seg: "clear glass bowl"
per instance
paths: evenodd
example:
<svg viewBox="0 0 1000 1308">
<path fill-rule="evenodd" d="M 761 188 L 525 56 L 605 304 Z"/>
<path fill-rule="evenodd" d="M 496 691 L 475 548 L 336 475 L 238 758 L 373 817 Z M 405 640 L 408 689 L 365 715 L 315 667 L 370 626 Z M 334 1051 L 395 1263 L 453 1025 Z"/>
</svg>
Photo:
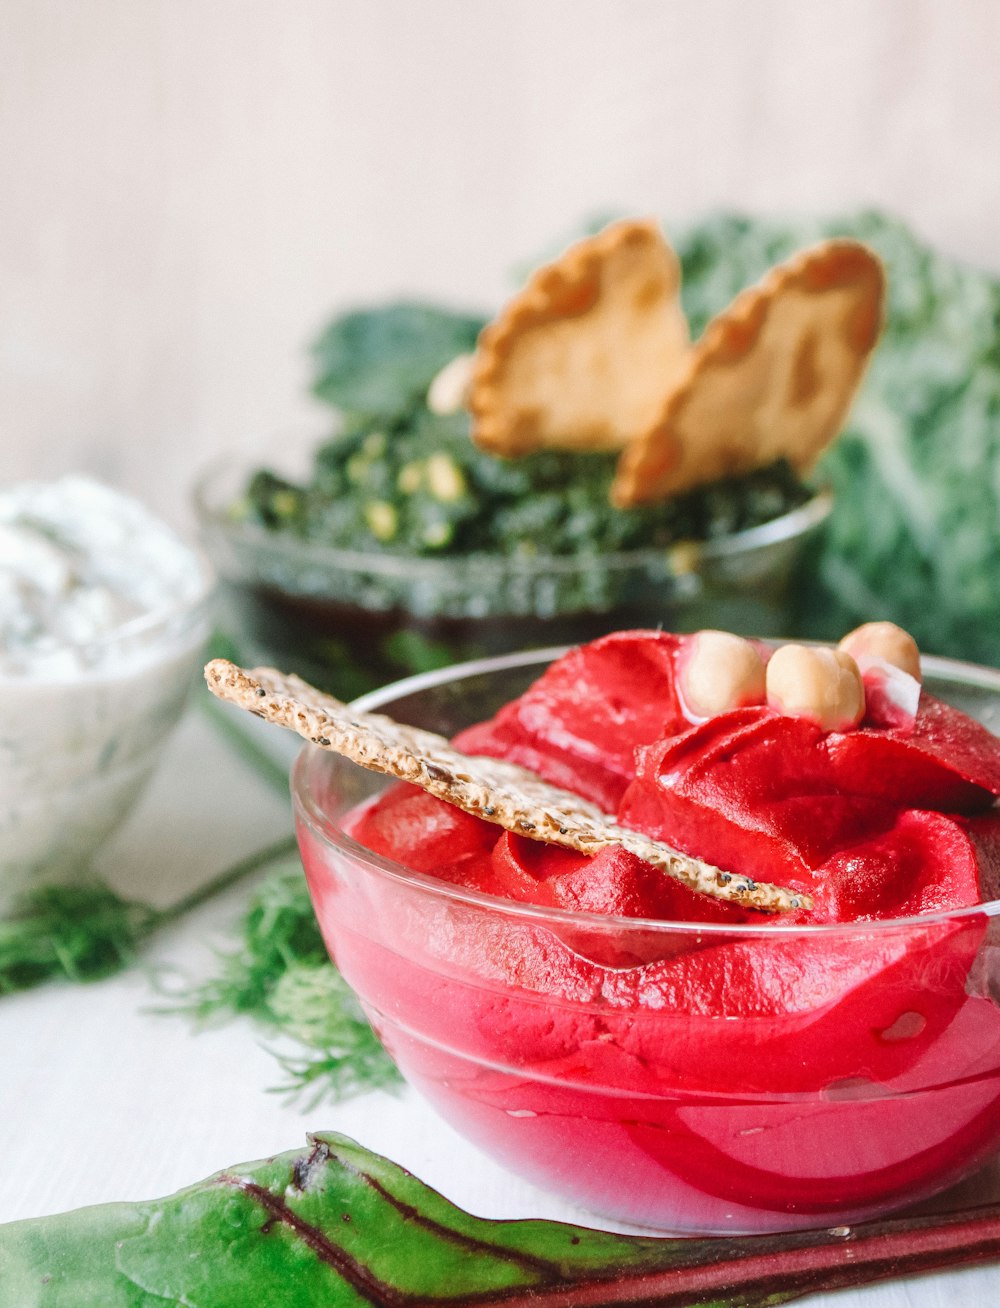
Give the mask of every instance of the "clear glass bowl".
<svg viewBox="0 0 1000 1308">
<path fill-rule="evenodd" d="M 75 880 L 87 872 L 89 859 L 123 820 L 140 795 L 193 686 L 208 633 L 213 579 L 206 565 L 191 596 L 162 611 L 131 620 L 99 638 L 49 651 L 31 666 L 0 674 L 0 693 L 4 705 L 0 739 L 0 914 L 11 907 L 21 892 L 41 883 Z"/>
<path fill-rule="evenodd" d="M 712 627 L 744 632 L 786 633 L 789 584 L 801 549 L 829 515 L 833 498 L 824 490 L 799 507 L 763 525 L 705 543 L 685 542 L 679 547 L 604 555 L 519 557 L 480 555 L 434 558 L 353 552 L 322 546 L 229 518 L 228 510 L 246 488 L 247 467 L 227 460 L 208 472 L 195 487 L 194 498 L 203 544 L 223 583 L 223 621 L 238 645 L 242 661 L 272 663 L 346 699 L 406 675 L 520 649 L 586 642 L 612 630 L 662 625 L 679 630 Z"/>
<path fill-rule="evenodd" d="M 299 842 L 315 910 L 329 949 L 406 1078 L 461 1132 L 504 1165 L 558 1195 L 613 1218 L 675 1232 L 755 1232 L 836 1225 L 883 1213 L 943 1189 L 988 1159 L 1000 1144 L 1000 903 L 932 916 L 827 927 L 725 926 L 618 918 L 513 903 L 446 884 L 365 849 L 345 832 L 345 815 L 386 787 L 386 780 L 311 745 L 300 754 L 292 777 Z M 363 700 L 406 722 L 452 734 L 522 692 L 557 650 L 488 661 L 406 681 Z M 1000 673 L 928 658 L 927 688 L 1000 731 Z"/>
</svg>

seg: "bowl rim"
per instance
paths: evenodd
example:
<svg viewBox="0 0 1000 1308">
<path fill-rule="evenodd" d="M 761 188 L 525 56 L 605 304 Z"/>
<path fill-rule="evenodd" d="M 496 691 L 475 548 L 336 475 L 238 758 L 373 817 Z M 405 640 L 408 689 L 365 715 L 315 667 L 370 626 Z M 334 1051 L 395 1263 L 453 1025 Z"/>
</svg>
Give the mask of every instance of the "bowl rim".
<svg viewBox="0 0 1000 1308">
<path fill-rule="evenodd" d="M 1000 899 L 935 913 L 916 914 L 906 917 L 822 924 L 798 923 L 786 926 L 775 920 L 746 924 L 679 922 L 605 914 L 523 903 L 444 882 L 430 874 L 420 873 L 369 849 L 340 828 L 332 832 L 309 783 L 315 768 L 340 766 L 360 773 L 366 770 L 345 758 L 308 743 L 298 752 L 290 777 L 293 811 L 317 840 L 382 877 L 426 893 L 441 900 L 495 911 L 540 925 L 601 927 L 618 932 L 654 932 L 704 935 L 718 939 L 747 938 L 851 938 L 889 935 L 902 929 L 929 928 L 971 919 L 1000 917 Z M 572 646 L 557 646 L 474 660 L 415 675 L 387 684 L 352 701 L 352 706 L 364 711 L 379 710 L 388 701 L 468 677 L 534 665 L 546 666 Z M 932 676 L 1000 693 L 1000 670 L 949 658 L 925 655 L 921 657 L 923 671 Z M 826 642 L 802 641 L 807 644 L 822 645 Z"/>
<path fill-rule="evenodd" d="M 202 530 L 212 529 L 247 545 L 263 546 L 288 560 L 356 572 L 395 574 L 405 573 L 415 579 L 439 577 L 441 573 L 457 567 L 477 573 L 573 573 L 598 561 L 604 570 L 666 566 L 679 581 L 705 563 L 717 563 L 795 539 L 823 523 L 833 510 L 834 491 L 826 484 L 816 488 L 807 500 L 773 519 L 715 539 L 680 538 L 671 545 L 623 551 L 564 554 L 501 554 L 482 552 L 457 553 L 429 556 L 392 552 L 374 553 L 340 548 L 273 531 L 257 524 L 227 518 L 221 505 L 212 502 L 211 491 L 216 481 L 233 470 L 231 454 L 214 459 L 193 482 L 192 501 Z M 673 554 L 680 546 L 686 556 L 679 567 Z"/>
</svg>

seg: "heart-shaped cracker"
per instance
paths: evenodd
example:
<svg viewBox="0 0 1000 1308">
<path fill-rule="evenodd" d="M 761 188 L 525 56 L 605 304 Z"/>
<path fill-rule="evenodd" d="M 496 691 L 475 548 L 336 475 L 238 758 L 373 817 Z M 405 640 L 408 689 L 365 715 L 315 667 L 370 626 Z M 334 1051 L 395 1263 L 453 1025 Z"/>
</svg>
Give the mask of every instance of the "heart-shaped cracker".
<svg viewBox="0 0 1000 1308">
<path fill-rule="evenodd" d="M 297 677 L 262 668 L 247 671 L 221 658 L 207 664 L 204 675 L 212 694 L 292 731 L 322 748 L 339 753 L 370 770 L 381 772 L 415 785 L 469 813 L 513 832 L 590 855 L 610 846 L 619 845 L 697 892 L 769 913 L 812 908 L 811 896 L 720 870 L 618 824 L 592 804 L 518 766 L 489 757 L 463 755 L 440 735 L 397 723 L 386 716 L 359 711 L 319 691 Z"/>
<path fill-rule="evenodd" d="M 612 489 L 612 500 L 621 507 L 656 501 L 722 477 L 742 474 L 784 458 L 799 472 L 807 471 L 840 429 L 881 330 L 885 280 L 881 262 L 866 246 L 850 240 L 829 240 L 772 269 L 761 283 L 744 291 L 709 326 L 691 351 L 683 374 L 661 404 L 657 418 L 642 435 L 623 450 Z"/>
<path fill-rule="evenodd" d="M 685 360 L 689 346 L 688 326 L 679 300 L 680 274 L 678 259 L 652 221 L 624 221 L 570 247 L 559 260 L 538 270 L 480 336 L 468 399 L 474 442 L 493 453 L 514 458 L 545 447 L 582 451 L 618 449 L 648 429 Z"/>
</svg>

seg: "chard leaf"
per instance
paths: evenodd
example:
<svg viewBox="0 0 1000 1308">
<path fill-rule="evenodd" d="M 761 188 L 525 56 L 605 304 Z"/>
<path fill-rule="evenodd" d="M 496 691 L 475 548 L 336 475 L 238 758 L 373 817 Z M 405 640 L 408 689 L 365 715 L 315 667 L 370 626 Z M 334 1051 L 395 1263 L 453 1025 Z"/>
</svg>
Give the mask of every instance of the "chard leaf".
<svg viewBox="0 0 1000 1308">
<path fill-rule="evenodd" d="M 688 1240 L 617 1235 L 548 1221 L 492 1221 L 472 1217 L 395 1165 L 335 1133 L 316 1133 L 304 1150 L 225 1170 L 160 1202 L 109 1205 L 0 1226 L 0 1279 L 6 1302 L 25 1308 L 250 1308 L 335 1308 L 377 1304 L 387 1308 L 476 1305 L 480 1308 L 580 1307 L 766 1308 L 810 1292 L 1000 1257 L 1000 1204 L 942 1217 L 908 1218 L 792 1235 Z"/>
</svg>

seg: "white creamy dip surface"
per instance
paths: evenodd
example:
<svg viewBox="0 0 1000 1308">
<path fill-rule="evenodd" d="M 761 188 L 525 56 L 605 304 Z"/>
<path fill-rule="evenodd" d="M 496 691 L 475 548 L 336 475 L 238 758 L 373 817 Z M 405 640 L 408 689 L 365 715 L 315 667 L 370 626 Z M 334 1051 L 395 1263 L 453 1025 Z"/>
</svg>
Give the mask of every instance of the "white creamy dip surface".
<svg viewBox="0 0 1000 1308">
<path fill-rule="evenodd" d="M 123 657 L 106 639 L 127 624 L 140 623 L 196 600 L 204 589 L 203 570 L 196 556 L 176 535 L 135 500 L 88 478 L 73 475 L 51 483 L 24 483 L 0 491 L 0 674 L 35 676 L 69 674 Z"/>
<path fill-rule="evenodd" d="M 196 553 L 137 501 L 89 478 L 73 476 L 49 483 L 24 483 L 0 490 L 0 692 L 5 707 L 0 715 L 0 907 L 25 885 L 84 873 L 92 853 L 125 815 L 151 772 L 165 737 L 178 718 L 194 676 L 207 631 L 208 573 Z"/>
</svg>

